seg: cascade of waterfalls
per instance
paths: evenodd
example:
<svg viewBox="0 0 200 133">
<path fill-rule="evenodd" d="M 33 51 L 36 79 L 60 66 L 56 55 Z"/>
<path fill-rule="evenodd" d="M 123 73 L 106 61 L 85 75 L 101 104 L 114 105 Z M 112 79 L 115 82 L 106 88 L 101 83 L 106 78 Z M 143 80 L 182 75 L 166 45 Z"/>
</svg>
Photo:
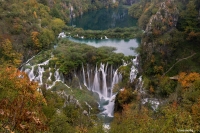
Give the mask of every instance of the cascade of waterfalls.
<svg viewBox="0 0 200 133">
<path fill-rule="evenodd" d="M 104 97 L 102 98 L 106 99 L 107 98 L 111 98 L 113 94 L 112 91 L 113 88 L 115 84 L 116 84 L 122 80 L 122 76 L 119 72 L 118 74 L 118 68 L 117 70 L 113 72 L 113 68 L 112 64 L 110 67 L 107 63 L 106 65 L 102 63 L 101 63 L 98 69 L 97 65 L 94 70 L 90 69 L 88 64 L 87 66 L 86 73 L 83 65 L 82 68 L 82 72 L 83 72 L 82 76 L 78 76 L 83 78 L 78 80 L 82 81 L 83 85 L 87 87 L 88 89 L 89 90 L 98 93 L 100 98 Z M 93 70 L 94 72 L 94 73 L 92 72 Z"/>
<path fill-rule="evenodd" d="M 87 65 L 86 73 L 83 65 L 82 68 L 82 72 L 83 72 L 82 76 L 78 76 L 83 78 L 78 80 L 82 81 L 83 85 L 87 87 L 87 89 L 96 93 L 98 93 L 100 101 L 99 102 L 99 109 L 101 110 L 101 114 L 108 117 L 113 117 L 114 107 L 114 101 L 116 94 L 113 94 L 113 87 L 122 80 L 122 76 L 119 72 L 118 74 L 118 69 L 114 70 L 112 65 L 105 64 L 101 63 L 99 67 L 97 66 L 96 66 L 93 71 L 92 66 L 91 69 L 87 63 Z M 85 77 L 86 76 L 88 77 Z"/>
<path fill-rule="evenodd" d="M 26 72 L 29 77 L 30 81 L 34 81 L 38 82 L 39 86 L 40 85 L 46 84 L 46 88 L 49 89 L 53 87 L 56 83 L 56 82 L 60 81 L 60 82 L 64 83 L 64 79 L 60 73 L 59 74 L 59 69 L 56 69 L 54 73 L 55 74 L 52 74 L 51 69 L 51 68 L 48 69 L 49 75 L 49 77 L 45 80 L 49 81 L 52 81 L 52 82 L 52 84 L 48 84 L 48 86 L 45 82 L 44 84 L 43 78 L 45 70 L 45 68 L 44 67 L 49 64 L 49 60 L 46 60 L 45 62 L 35 65 L 32 66 L 28 63 L 25 65 L 30 67 L 27 68 L 22 68 L 22 70 L 23 72 L 23 69 L 25 69 L 24 71 Z M 53 75 L 55 80 L 53 82 L 52 79 L 52 77 Z M 69 89 L 70 87 L 65 84 Z"/>
<path fill-rule="evenodd" d="M 99 102 L 99 109 L 101 110 L 101 114 L 105 116 L 112 117 L 113 117 L 114 105 L 114 103 L 116 95 L 117 94 L 113 93 L 113 89 L 117 83 L 121 82 L 122 80 L 122 74 L 119 73 L 117 68 L 113 67 L 113 65 L 111 65 L 100 63 L 100 65 L 95 67 L 91 66 L 88 63 L 85 67 L 82 63 L 82 68 L 81 72 L 76 72 L 75 76 L 78 80 L 78 86 L 82 89 L 83 85 L 89 90 L 98 93 L 100 101 Z M 56 83 L 57 82 L 61 82 L 67 86 L 69 88 L 64 81 L 63 75 L 59 73 L 59 69 L 51 68 L 45 69 L 45 66 L 49 64 L 49 60 L 39 64 L 31 66 L 28 62 L 26 65 L 30 67 L 24 68 L 24 70 L 28 75 L 31 81 L 37 81 L 40 85 L 45 84 L 47 89 L 49 89 L 53 87 Z M 138 72 L 137 65 L 138 67 L 138 62 L 137 58 L 136 58 L 132 60 L 132 64 L 133 64 L 130 71 L 130 82 L 132 82 L 137 78 Z M 140 91 L 142 91 L 142 87 L 139 87 L 143 84 L 141 76 L 138 79 L 138 83 L 136 88 L 140 88 Z M 123 66 L 127 66 L 129 64 L 128 62 L 124 62 Z M 44 73 L 47 75 L 45 80 L 44 77 Z M 147 101 L 145 100 L 142 102 L 144 103 Z M 47 86 L 47 81 L 49 82 Z"/>
</svg>

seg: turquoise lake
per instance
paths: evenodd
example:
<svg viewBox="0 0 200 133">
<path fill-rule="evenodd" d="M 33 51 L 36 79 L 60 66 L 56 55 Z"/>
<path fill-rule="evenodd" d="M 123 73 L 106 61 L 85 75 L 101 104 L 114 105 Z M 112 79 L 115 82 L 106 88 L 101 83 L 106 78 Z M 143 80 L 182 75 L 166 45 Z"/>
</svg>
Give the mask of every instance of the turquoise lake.
<svg viewBox="0 0 200 133">
<path fill-rule="evenodd" d="M 96 10 L 85 13 L 81 16 L 74 18 L 72 18 L 70 23 L 71 27 L 73 25 L 79 28 L 83 28 L 85 30 L 89 30 L 87 29 L 94 30 L 105 30 L 111 28 L 122 27 L 120 28 L 128 27 L 132 27 L 137 25 L 137 19 L 135 19 L 129 16 L 128 13 L 128 9 L 124 7 L 120 6 L 120 7 L 112 9 L 112 8 Z"/>
<path fill-rule="evenodd" d="M 117 8 L 111 9 L 113 8 L 106 9 L 102 9 L 88 12 L 79 17 L 75 18 L 71 20 L 71 25 L 75 26 L 76 27 L 82 28 L 85 30 L 105 30 L 111 28 L 122 27 L 120 28 L 137 26 L 137 19 L 131 18 L 128 14 L 128 9 L 122 6 Z M 139 39 L 110 39 L 105 36 L 107 35 L 105 35 L 101 37 L 103 38 L 101 39 L 84 39 L 84 37 L 76 38 L 69 37 L 69 40 L 80 43 L 84 43 L 95 47 L 108 46 L 115 47 L 116 49 L 115 53 L 122 53 L 127 56 L 132 55 L 134 55 L 133 56 L 137 54 L 133 49 L 138 47 L 139 42 L 140 43 Z"/>
</svg>

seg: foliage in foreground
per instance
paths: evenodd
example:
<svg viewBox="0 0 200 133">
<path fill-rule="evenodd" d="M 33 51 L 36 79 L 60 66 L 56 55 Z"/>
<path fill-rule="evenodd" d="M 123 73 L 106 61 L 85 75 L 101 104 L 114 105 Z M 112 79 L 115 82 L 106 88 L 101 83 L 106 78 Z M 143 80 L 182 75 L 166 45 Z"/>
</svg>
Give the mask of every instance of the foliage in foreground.
<svg viewBox="0 0 200 133">
<path fill-rule="evenodd" d="M 0 84 L 0 132 L 51 132 L 65 132 L 69 133 L 80 132 L 89 132 L 104 131 L 100 120 L 97 119 L 96 115 L 98 111 L 95 108 L 96 104 L 92 105 L 92 104 L 96 103 L 95 100 L 91 101 L 93 98 L 87 99 L 90 96 L 84 92 L 87 98 L 79 95 L 83 95 L 82 91 L 78 89 L 74 89 L 74 91 L 68 94 L 71 97 L 63 97 L 59 91 L 46 90 L 46 87 L 40 87 L 40 91 L 37 90 L 39 87 L 36 82 L 30 81 L 27 75 L 23 72 L 21 72 L 12 66 L 7 67 L 2 67 L 0 70 L 0 77 L 1 75 Z M 84 100 L 93 106 L 93 110 L 90 111 L 91 114 L 83 114 L 84 109 L 89 108 L 84 104 Z M 74 103 L 75 99 L 73 101 L 69 100 L 74 97 L 75 96 L 81 101 L 81 105 Z"/>
<path fill-rule="evenodd" d="M 37 90 L 38 85 L 34 82 L 31 82 L 28 77 L 24 72 L 21 72 L 15 68 L 10 66 L 6 68 L 4 67 L 0 69 L 0 78 L 1 76 L 0 83 L 0 124 L 1 128 L 0 131 L 5 132 L 9 131 L 32 132 L 43 131 L 47 130 L 46 122 L 46 118 L 44 114 L 44 113 L 41 112 L 41 107 L 45 105 L 46 104 L 46 100 L 44 98 Z"/>
<path fill-rule="evenodd" d="M 138 93 L 137 95 L 133 95 L 130 97 L 130 93 L 124 93 L 128 90 L 121 91 L 119 95 L 127 95 L 118 99 L 120 100 L 127 101 L 128 96 L 130 101 L 132 99 L 132 102 L 126 102 L 120 104 L 123 108 L 121 112 L 116 112 L 114 121 L 111 124 L 111 128 L 110 133 L 119 133 L 120 130 L 123 129 L 123 133 L 139 132 L 143 133 L 150 132 L 155 132 L 159 133 L 166 132 L 177 132 L 181 130 L 190 130 L 190 132 L 198 132 L 200 129 L 199 125 L 200 115 L 200 73 L 180 73 L 179 78 L 177 82 L 176 91 L 170 94 L 169 98 L 165 100 L 157 110 L 152 110 L 150 104 L 142 105 L 141 101 L 142 95 Z M 130 98 L 134 96 L 135 98 Z"/>
</svg>

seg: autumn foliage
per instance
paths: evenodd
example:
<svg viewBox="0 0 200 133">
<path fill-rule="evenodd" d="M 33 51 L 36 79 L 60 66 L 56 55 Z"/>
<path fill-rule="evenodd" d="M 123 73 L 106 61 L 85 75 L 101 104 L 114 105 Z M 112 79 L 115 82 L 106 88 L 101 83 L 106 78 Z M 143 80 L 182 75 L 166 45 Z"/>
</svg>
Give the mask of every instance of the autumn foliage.
<svg viewBox="0 0 200 133">
<path fill-rule="evenodd" d="M 36 82 L 31 82 L 28 77 L 24 72 L 20 72 L 20 71 L 13 67 L 9 67 L 5 68 L 0 68 L 0 122 L 0 126 L 3 130 L 4 132 L 17 130 L 23 132 L 31 132 L 42 131 L 46 130 L 46 127 L 44 123 L 45 119 L 45 116 L 40 112 L 40 108 L 44 103 L 45 105 L 45 101 L 42 96 L 37 90 L 38 86 Z"/>
<path fill-rule="evenodd" d="M 188 74 L 184 72 L 181 72 L 179 75 L 178 81 L 180 82 L 181 86 L 185 89 L 189 88 L 195 81 L 200 80 L 200 74 L 195 72 L 190 73 Z"/>
<path fill-rule="evenodd" d="M 22 55 L 14 50 L 11 42 L 9 39 L 2 39 L 2 42 L 0 42 L 0 63 L 1 65 L 5 63 L 6 64 L 15 65 L 19 65 L 21 63 L 21 59 Z"/>
</svg>

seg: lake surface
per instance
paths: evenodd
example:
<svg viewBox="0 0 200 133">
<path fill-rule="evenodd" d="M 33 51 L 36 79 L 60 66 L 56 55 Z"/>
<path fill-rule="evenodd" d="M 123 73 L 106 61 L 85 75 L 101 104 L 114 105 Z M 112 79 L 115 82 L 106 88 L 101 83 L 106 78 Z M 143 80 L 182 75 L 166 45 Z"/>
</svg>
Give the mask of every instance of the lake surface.
<svg viewBox="0 0 200 133">
<path fill-rule="evenodd" d="M 73 25 L 79 28 L 83 28 L 85 30 L 89 30 L 87 29 L 94 30 L 105 30 L 111 28 L 121 27 L 122 28 L 127 27 L 131 27 L 136 26 L 137 21 L 138 20 L 133 18 L 128 15 L 128 9 L 121 6 L 122 7 L 120 7 L 113 9 L 109 8 L 107 9 L 103 9 L 91 11 L 88 12 L 83 14 L 82 16 L 76 18 L 72 18 L 70 23 L 71 27 Z"/>
<path fill-rule="evenodd" d="M 69 40 L 80 43 L 84 43 L 95 47 L 108 46 L 114 47 L 118 50 L 114 51 L 117 53 L 122 53 L 127 56 L 132 55 L 136 55 L 136 54 L 132 48 L 137 48 L 139 43 L 139 39 L 125 39 L 127 40 L 121 39 L 87 39 L 75 38 L 71 38 L 70 36 Z"/>
<path fill-rule="evenodd" d="M 76 25 L 76 27 L 82 28 L 85 30 L 105 30 L 111 28 L 120 27 L 122 28 L 127 27 L 131 27 L 136 26 L 138 20 L 133 18 L 128 15 L 128 9 L 122 6 L 120 6 L 120 7 L 112 9 L 113 8 L 106 9 L 102 9 L 88 12 L 79 17 L 71 19 L 71 25 Z M 118 50 L 114 51 L 117 53 L 122 53 L 127 56 L 130 55 L 136 55 L 136 54 L 132 48 L 134 48 L 138 47 L 139 41 L 139 39 L 107 39 L 107 37 L 102 35 L 102 39 L 93 39 L 75 38 L 69 37 L 69 40 L 80 43 L 84 43 L 95 47 L 108 46 L 114 47 Z"/>
</svg>

